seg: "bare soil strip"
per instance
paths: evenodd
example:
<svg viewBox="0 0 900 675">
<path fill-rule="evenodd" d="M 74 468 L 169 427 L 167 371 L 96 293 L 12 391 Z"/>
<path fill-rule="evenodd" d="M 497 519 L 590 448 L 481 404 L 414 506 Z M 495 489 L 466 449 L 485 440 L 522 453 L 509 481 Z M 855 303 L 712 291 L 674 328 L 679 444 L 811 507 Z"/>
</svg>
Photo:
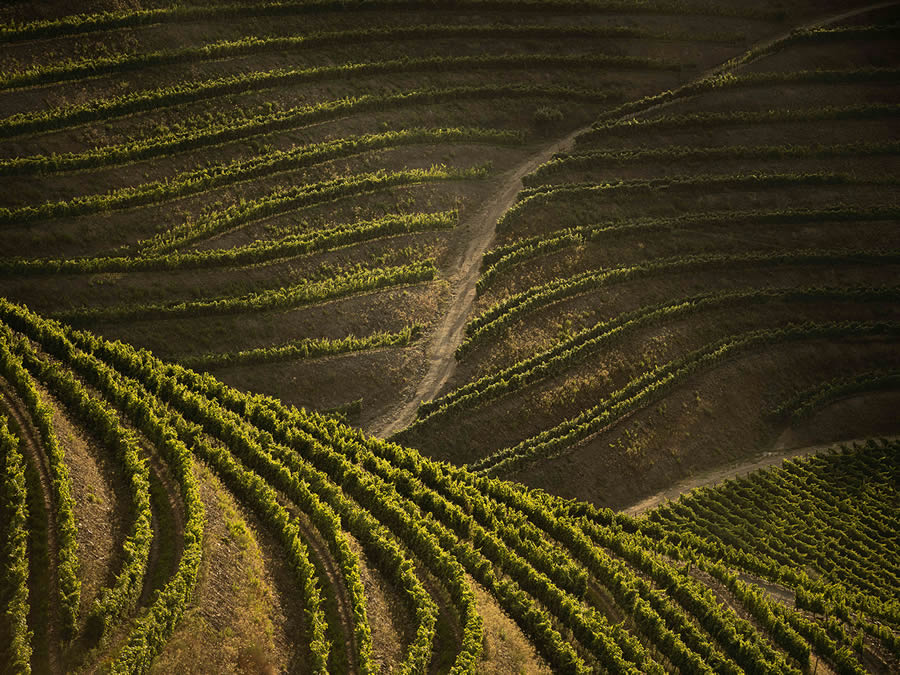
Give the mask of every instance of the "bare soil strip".
<svg viewBox="0 0 900 675">
<path fill-rule="evenodd" d="M 429 340 L 426 349 L 427 371 L 413 394 L 393 412 L 375 424 L 370 431 L 377 437 L 386 438 L 408 426 L 415 418 L 416 410 L 421 402 L 434 399 L 455 371 L 456 363 L 454 352 L 463 337 L 466 320 L 469 315 L 476 296 L 476 284 L 479 277 L 482 257 L 493 239 L 497 221 L 515 203 L 515 199 L 522 186 L 521 179 L 559 152 L 566 152 L 572 148 L 576 137 L 592 127 L 588 126 L 574 131 L 562 139 L 545 146 L 518 166 L 501 177 L 497 194 L 466 224 L 472 231 L 472 236 L 458 267 L 458 272 L 451 281 L 454 288 L 453 298 L 444 318 Z M 770 38 L 757 42 L 746 51 L 745 55 L 789 37 L 794 30 L 824 27 L 864 13 L 898 4 L 898 0 L 890 0 L 861 7 L 796 26 Z M 723 74 L 757 59 L 742 60 L 743 54 L 698 74 L 692 82 L 698 82 L 711 76 Z M 665 102 L 626 115 L 632 117 L 654 111 L 669 104 Z"/>
<path fill-rule="evenodd" d="M 359 647 L 356 639 L 353 606 L 338 562 L 332 555 L 326 541 L 316 527 L 297 505 L 279 490 L 278 495 L 279 503 L 295 518 L 304 544 L 307 546 L 311 561 L 324 578 L 319 577 L 320 587 L 323 597 L 329 593 L 329 589 L 323 587 L 327 582 L 340 620 L 338 626 L 329 622 L 327 637 L 332 640 L 332 649 L 338 649 L 345 652 L 348 672 L 354 673 L 359 671 L 358 657 Z"/>
<path fill-rule="evenodd" d="M 53 503 L 49 462 L 41 444 L 38 431 L 33 425 L 30 415 L 10 384 L 4 379 L 0 379 L 0 408 L 14 420 L 21 432 L 22 450 L 27 459 L 37 470 L 41 486 L 41 498 L 47 517 L 47 539 L 48 567 L 46 577 L 29 579 L 29 584 L 32 588 L 42 586 L 49 600 L 46 630 L 46 651 L 43 655 L 49 671 L 53 673 L 63 672 L 60 650 L 61 638 L 57 565 L 59 547 L 57 537 L 56 511 Z"/>
<path fill-rule="evenodd" d="M 339 649 L 345 652 L 348 672 L 353 673 L 359 672 L 358 654 L 359 648 L 356 637 L 353 606 L 338 563 L 331 554 L 326 541 L 305 515 L 299 511 L 295 513 L 301 534 L 313 557 L 318 560 L 321 569 L 333 594 L 338 615 L 340 632 L 335 632 L 334 638 L 343 638 L 343 644 L 338 644 L 339 640 L 335 640 L 332 649 Z M 323 593 L 327 593 L 328 589 L 322 588 Z"/>
<path fill-rule="evenodd" d="M 165 490 L 168 509 L 171 514 L 173 527 L 171 532 L 163 532 L 159 514 L 155 508 L 151 510 L 153 534 L 142 593 L 139 602 L 141 606 L 149 605 L 152 601 L 154 592 L 163 586 L 175 573 L 183 551 L 185 514 L 180 490 L 164 461 L 159 456 L 148 441 L 142 439 L 141 445 L 144 450 L 152 476 Z M 159 566 L 164 558 L 162 546 L 174 547 L 175 551 L 171 556 L 171 569 L 167 570 L 164 578 L 158 579 L 158 584 L 152 583 L 154 570 Z"/>
</svg>

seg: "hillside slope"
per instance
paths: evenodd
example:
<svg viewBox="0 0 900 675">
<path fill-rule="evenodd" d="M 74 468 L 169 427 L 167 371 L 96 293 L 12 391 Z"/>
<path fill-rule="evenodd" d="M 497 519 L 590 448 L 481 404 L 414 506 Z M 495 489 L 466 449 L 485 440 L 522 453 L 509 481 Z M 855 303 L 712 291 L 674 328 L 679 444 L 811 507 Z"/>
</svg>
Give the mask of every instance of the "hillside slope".
<svg viewBox="0 0 900 675">
<path fill-rule="evenodd" d="M 24 670 L 33 644 L 36 669 L 136 672 L 159 668 L 198 671 L 256 669 L 373 672 L 382 667 L 400 671 L 506 672 L 524 667 L 565 672 L 711 672 L 802 672 L 821 660 L 839 672 L 889 671 L 898 665 L 896 640 L 898 443 L 872 442 L 704 490 L 637 519 L 469 473 L 263 396 L 241 394 L 213 379 L 157 360 L 148 353 L 65 328 L 4 301 L 0 360 L 15 414 L 4 424 L 4 510 L 20 512 L 34 484 L 22 479 L 42 449 L 56 477 L 36 490 L 52 502 L 50 568 L 24 565 L 22 541 L 39 535 L 28 519 L 4 519 L 5 594 L 16 594 L 3 630 L 15 637 L 4 657 L 11 670 Z M 90 456 L 112 458 L 116 470 L 100 480 L 125 493 L 123 559 L 109 567 L 98 589 L 80 581 L 97 575 L 98 560 L 85 542 L 93 524 L 85 518 L 95 490 L 64 470 L 73 458 L 51 418 L 64 414 L 85 427 Z M 254 575 L 257 593 L 285 593 L 302 601 L 302 616 L 279 621 L 274 611 L 296 612 L 286 602 L 248 598 L 240 591 L 241 554 L 254 561 L 264 537 L 290 579 L 270 584 Z M 43 617 L 65 637 L 61 650 L 27 608 L 44 593 Z M 161 477 L 168 508 L 153 499 L 150 475 Z M 237 511 L 217 485 L 223 485 L 246 511 Z M 159 574 L 165 581 L 152 593 L 141 592 Z M 400 605 L 384 616 L 383 603 Z M 497 632 L 498 621 L 515 622 Z"/>
<path fill-rule="evenodd" d="M 484 254 L 476 301 L 456 351 L 457 364 L 447 386 L 433 389 L 410 425 L 392 437 L 435 457 L 601 505 L 624 506 L 698 471 L 778 448 L 897 432 L 897 335 L 890 326 L 858 332 L 854 325 L 892 324 L 897 319 L 897 91 L 896 8 L 877 6 L 820 18 L 810 26 L 764 42 L 686 85 L 612 109 L 563 151 L 524 177 L 525 187 L 498 223 L 494 246 Z M 835 390 L 802 410 L 792 410 L 790 401 L 813 389 Z"/>
<path fill-rule="evenodd" d="M 374 0 L 13 2 L 0 6 L 0 611 L 0 673 L 892 673 L 900 671 L 899 441 L 900 386 L 897 167 L 898 5 L 894 2 L 679 0 Z"/>
</svg>

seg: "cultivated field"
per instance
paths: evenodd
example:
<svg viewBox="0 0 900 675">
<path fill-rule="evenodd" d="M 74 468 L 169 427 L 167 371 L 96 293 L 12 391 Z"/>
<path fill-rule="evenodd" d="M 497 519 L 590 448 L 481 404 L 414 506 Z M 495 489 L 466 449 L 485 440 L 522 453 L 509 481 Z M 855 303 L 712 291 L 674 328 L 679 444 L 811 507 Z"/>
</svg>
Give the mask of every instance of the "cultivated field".
<svg viewBox="0 0 900 675">
<path fill-rule="evenodd" d="M 899 374 L 898 19 L 895 3 L 582 0 L 135 2 L 6 3 L 0 14 L 0 672 L 892 673 L 900 670 Z"/>
</svg>

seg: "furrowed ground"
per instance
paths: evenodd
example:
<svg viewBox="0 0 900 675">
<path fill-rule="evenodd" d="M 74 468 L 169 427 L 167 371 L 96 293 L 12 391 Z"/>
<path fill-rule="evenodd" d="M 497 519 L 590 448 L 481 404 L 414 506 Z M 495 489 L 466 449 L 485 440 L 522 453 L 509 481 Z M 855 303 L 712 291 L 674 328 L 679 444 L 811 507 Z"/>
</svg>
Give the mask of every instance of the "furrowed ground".
<svg viewBox="0 0 900 675">
<path fill-rule="evenodd" d="M 520 167 L 548 160 L 552 143 L 622 103 L 680 85 L 769 33 L 784 29 L 785 23 L 764 8 L 747 12 L 731 5 L 709 10 L 628 11 L 629 4 L 481 3 L 330 10 L 325 6 L 252 16 L 211 10 L 196 20 L 174 17 L 171 21 L 26 40 L 27 34 L 9 36 L 4 51 L 2 152 L 4 256 L 41 260 L 4 266 L 0 292 L 48 315 L 151 350 L 160 357 L 209 370 L 231 384 L 315 409 L 349 409 L 351 421 L 370 427 L 413 389 L 425 367 L 424 344 L 451 300 L 459 272 L 473 238 L 494 228 L 485 216 Z M 107 56 L 84 61 L 99 43 Z"/>
<path fill-rule="evenodd" d="M 514 206 L 501 218 L 492 247 L 484 256 L 476 301 L 457 352 L 458 365 L 449 386 L 418 408 L 416 422 L 395 437 L 430 454 L 494 476 L 511 478 L 567 496 L 622 506 L 704 468 L 779 447 L 896 432 L 897 310 L 897 164 L 896 9 L 860 13 L 817 29 L 796 32 L 773 48 L 752 50 L 703 82 L 614 109 L 576 138 L 573 150 L 558 154 L 527 176 Z M 811 386 L 836 390 L 797 415 L 783 404 Z M 809 415 L 849 395 L 810 422 Z"/>
<path fill-rule="evenodd" d="M 0 10 L 0 594 L 0 672 L 890 673 L 899 670 L 898 371 L 897 22 L 895 3 L 643 2 L 636 0 L 380 2 L 97 3 L 76 15 L 63 3 L 9 3 Z"/>
</svg>

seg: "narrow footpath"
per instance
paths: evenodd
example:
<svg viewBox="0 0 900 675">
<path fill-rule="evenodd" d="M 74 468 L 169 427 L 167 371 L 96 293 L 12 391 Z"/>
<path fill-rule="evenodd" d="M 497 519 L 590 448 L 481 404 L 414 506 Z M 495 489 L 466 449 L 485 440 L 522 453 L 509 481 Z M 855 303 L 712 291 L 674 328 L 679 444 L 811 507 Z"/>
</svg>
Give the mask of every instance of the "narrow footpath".
<svg viewBox="0 0 900 675">
<path fill-rule="evenodd" d="M 401 407 L 372 431 L 375 436 L 385 438 L 406 427 L 414 418 L 420 402 L 434 398 L 454 372 L 456 365 L 455 350 L 462 340 L 466 321 L 476 298 L 476 285 L 480 275 L 482 258 L 494 238 L 496 222 L 513 205 L 522 185 L 522 178 L 550 159 L 555 153 L 568 151 L 573 147 L 575 138 L 591 127 L 584 127 L 574 131 L 562 139 L 549 144 L 501 177 L 501 186 L 496 194 L 467 224 L 473 233 L 458 269 L 453 298 L 442 321 L 430 337 L 426 348 L 427 372 L 419 383 L 413 396 L 402 403 Z"/>
<path fill-rule="evenodd" d="M 675 500 L 683 494 L 699 487 L 711 486 L 733 478 L 744 476 L 758 470 L 781 464 L 783 460 L 810 456 L 828 451 L 841 445 L 851 445 L 865 442 L 867 438 L 855 439 L 789 449 L 774 448 L 743 462 L 734 462 L 683 480 L 620 511 L 630 516 L 639 516 L 667 501 Z M 895 436 L 889 438 L 895 441 Z"/>
</svg>

